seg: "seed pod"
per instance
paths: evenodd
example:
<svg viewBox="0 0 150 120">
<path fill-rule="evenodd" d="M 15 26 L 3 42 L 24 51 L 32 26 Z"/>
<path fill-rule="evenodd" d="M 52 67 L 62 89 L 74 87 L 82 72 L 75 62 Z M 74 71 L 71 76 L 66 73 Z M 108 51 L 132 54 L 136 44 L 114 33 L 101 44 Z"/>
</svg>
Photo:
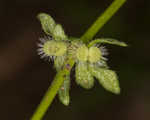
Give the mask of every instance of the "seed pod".
<svg viewBox="0 0 150 120">
<path fill-rule="evenodd" d="M 113 93 L 118 94 L 120 93 L 119 81 L 118 81 L 116 73 L 113 71 L 108 69 L 97 67 L 98 66 L 89 65 L 89 70 L 90 68 L 91 73 L 94 77 L 98 79 L 99 83 L 107 90 Z"/>
<path fill-rule="evenodd" d="M 88 70 L 87 66 L 87 62 L 80 62 L 76 64 L 75 73 L 76 71 L 76 83 L 83 87 L 83 88 L 88 89 L 92 88 L 94 84 L 94 80 L 91 74 Z"/>
<path fill-rule="evenodd" d="M 58 96 L 60 101 L 61 102 L 65 105 L 67 105 L 65 106 L 69 105 L 70 99 L 69 95 L 70 83 L 70 75 L 67 75 L 66 77 L 65 75 L 65 79 L 63 84 L 59 90 L 58 92 Z"/>
</svg>

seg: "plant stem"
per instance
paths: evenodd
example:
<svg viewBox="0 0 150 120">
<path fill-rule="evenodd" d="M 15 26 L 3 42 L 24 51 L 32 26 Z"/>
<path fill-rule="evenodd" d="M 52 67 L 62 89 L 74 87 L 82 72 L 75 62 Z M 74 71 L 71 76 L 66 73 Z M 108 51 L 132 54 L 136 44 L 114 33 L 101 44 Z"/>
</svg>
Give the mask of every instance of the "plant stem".
<svg viewBox="0 0 150 120">
<path fill-rule="evenodd" d="M 114 0 L 114 1 L 106 10 L 103 14 L 99 17 L 98 18 L 92 25 L 85 33 L 81 38 L 82 39 L 84 43 L 88 43 L 96 34 L 103 26 L 118 10 L 125 2 L 127 0 Z"/>
<path fill-rule="evenodd" d="M 66 75 L 69 75 L 70 73 L 71 68 L 74 66 L 75 62 L 72 58 L 71 56 L 65 63 L 63 69 L 57 73 L 51 85 L 48 89 L 45 95 L 41 101 L 41 102 L 38 106 L 36 110 L 30 120 L 41 120 L 46 112 L 48 108 L 50 106 L 58 91 L 64 81 Z M 110 6 L 96 21 L 85 33 L 81 38 L 85 43 L 86 43 L 94 37 L 94 36 L 102 27 L 112 16 L 122 5 L 125 1 L 126 0 L 115 0 Z"/>
<path fill-rule="evenodd" d="M 51 104 L 58 91 L 62 84 L 65 78 L 65 76 L 69 75 L 70 73 L 70 71 L 74 64 L 74 61 L 71 57 L 65 64 L 63 70 L 59 71 L 56 75 L 51 85 L 48 89 L 45 95 L 41 101 L 41 102 L 37 108 L 31 119 L 32 120 L 41 120 L 44 115 L 46 112 L 48 108 Z"/>
</svg>

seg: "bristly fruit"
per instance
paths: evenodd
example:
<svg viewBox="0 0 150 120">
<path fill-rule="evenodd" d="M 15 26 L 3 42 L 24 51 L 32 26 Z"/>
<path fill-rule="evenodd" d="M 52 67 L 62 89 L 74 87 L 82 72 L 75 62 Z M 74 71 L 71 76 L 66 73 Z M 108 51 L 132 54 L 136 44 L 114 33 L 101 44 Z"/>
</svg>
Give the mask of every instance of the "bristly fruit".
<svg viewBox="0 0 150 120">
<path fill-rule="evenodd" d="M 88 49 L 86 45 L 82 45 L 77 49 L 76 54 L 76 56 L 78 60 L 84 62 L 82 61 L 87 61 L 88 57 Z"/>
<path fill-rule="evenodd" d="M 94 63 L 98 62 L 98 60 L 99 62 L 102 56 L 102 53 L 100 49 L 96 47 L 90 47 L 89 50 L 89 55 L 88 56 L 89 60 L 88 58 L 89 62 Z"/>
<path fill-rule="evenodd" d="M 53 57 L 55 57 L 62 56 L 66 54 L 67 50 L 67 43 L 62 41 L 48 40 L 43 43 L 39 44 L 40 46 L 39 50 L 38 48 L 39 54 L 52 58 Z"/>
</svg>

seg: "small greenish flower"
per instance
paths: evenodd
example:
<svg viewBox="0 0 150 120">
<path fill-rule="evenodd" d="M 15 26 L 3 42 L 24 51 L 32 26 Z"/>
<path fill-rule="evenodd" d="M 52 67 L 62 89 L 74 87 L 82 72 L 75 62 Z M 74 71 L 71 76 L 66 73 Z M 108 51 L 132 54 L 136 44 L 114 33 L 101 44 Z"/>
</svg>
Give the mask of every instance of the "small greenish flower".
<svg viewBox="0 0 150 120">
<path fill-rule="evenodd" d="M 99 81 L 100 85 L 106 89 L 106 90 L 111 92 L 115 94 L 119 94 L 120 90 L 118 78 L 116 73 L 112 70 L 110 70 L 107 64 L 107 60 L 106 56 L 108 53 L 105 47 L 104 48 L 104 44 L 110 44 L 117 45 L 125 47 L 127 46 L 127 44 L 114 39 L 104 38 L 100 38 L 93 40 L 88 44 L 84 44 L 79 38 L 76 38 L 68 37 L 65 33 L 61 25 L 56 23 L 51 16 L 48 15 L 44 13 L 42 13 L 38 15 L 38 19 L 39 19 L 42 25 L 42 27 L 44 31 L 48 37 L 42 38 L 40 40 L 41 42 L 37 45 L 39 46 L 38 53 L 42 57 L 40 58 L 47 57 L 48 57 L 54 61 L 54 66 L 57 72 L 63 69 L 63 66 L 66 60 L 70 57 L 74 59 L 75 63 L 75 71 L 76 83 L 82 87 L 86 89 L 91 89 L 94 85 L 94 78 L 95 78 Z M 59 99 L 64 105 L 68 105 L 70 100 L 69 94 L 70 86 L 70 75 L 66 76 L 64 76 L 65 78 L 64 82 L 58 92 Z"/>
</svg>

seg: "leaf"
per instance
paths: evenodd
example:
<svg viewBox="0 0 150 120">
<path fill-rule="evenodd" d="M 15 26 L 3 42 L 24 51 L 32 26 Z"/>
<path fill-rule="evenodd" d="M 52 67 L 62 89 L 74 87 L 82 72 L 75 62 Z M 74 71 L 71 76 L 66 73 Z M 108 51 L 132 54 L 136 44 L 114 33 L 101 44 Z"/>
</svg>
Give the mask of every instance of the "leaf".
<svg viewBox="0 0 150 120">
<path fill-rule="evenodd" d="M 98 67 L 91 65 L 89 65 L 89 70 L 90 68 L 91 73 L 94 77 L 98 79 L 99 83 L 107 90 L 115 94 L 119 94 L 120 92 L 119 82 L 116 74 L 114 71 L 107 69 Z"/>
<path fill-rule="evenodd" d="M 42 28 L 47 35 L 52 35 L 54 29 L 56 25 L 56 24 L 52 17 L 45 13 L 40 13 L 40 15 L 39 13 L 37 17 L 40 21 L 42 26 Z"/>
<path fill-rule="evenodd" d="M 93 77 L 89 71 L 88 70 L 87 63 L 85 62 L 80 62 L 76 64 L 75 73 L 76 71 L 76 83 L 86 89 L 89 89 L 93 87 L 94 85 L 94 81 Z"/>
<path fill-rule="evenodd" d="M 128 45 L 124 42 L 122 42 L 115 39 L 107 38 L 99 38 L 101 39 L 96 39 L 89 43 L 88 47 L 90 47 L 94 45 L 95 44 L 100 43 L 104 43 L 116 45 L 124 47 L 126 47 Z"/>
<path fill-rule="evenodd" d="M 69 105 L 70 97 L 69 97 L 70 83 L 70 75 L 66 75 L 68 76 L 65 76 L 65 79 L 61 87 L 58 92 L 58 96 L 61 103 L 67 106 Z M 54 67 L 55 67 L 57 72 L 61 70 L 64 64 L 65 60 L 65 56 L 58 56 L 60 57 L 56 57 L 54 61 Z"/>
<path fill-rule="evenodd" d="M 70 101 L 69 93 L 70 87 L 70 75 L 66 75 L 68 76 L 65 76 L 65 79 L 63 84 L 59 90 L 58 93 L 59 98 L 60 102 L 61 102 L 65 105 L 68 106 Z"/>
<path fill-rule="evenodd" d="M 67 40 L 67 36 L 66 36 L 64 31 L 61 25 L 59 24 L 57 24 L 54 29 L 53 34 L 54 39 L 57 40 Z"/>
<path fill-rule="evenodd" d="M 54 66 L 56 70 L 57 71 L 61 70 L 62 66 L 63 67 L 65 60 L 65 56 L 58 56 L 60 57 L 56 57 L 54 61 Z"/>
</svg>

